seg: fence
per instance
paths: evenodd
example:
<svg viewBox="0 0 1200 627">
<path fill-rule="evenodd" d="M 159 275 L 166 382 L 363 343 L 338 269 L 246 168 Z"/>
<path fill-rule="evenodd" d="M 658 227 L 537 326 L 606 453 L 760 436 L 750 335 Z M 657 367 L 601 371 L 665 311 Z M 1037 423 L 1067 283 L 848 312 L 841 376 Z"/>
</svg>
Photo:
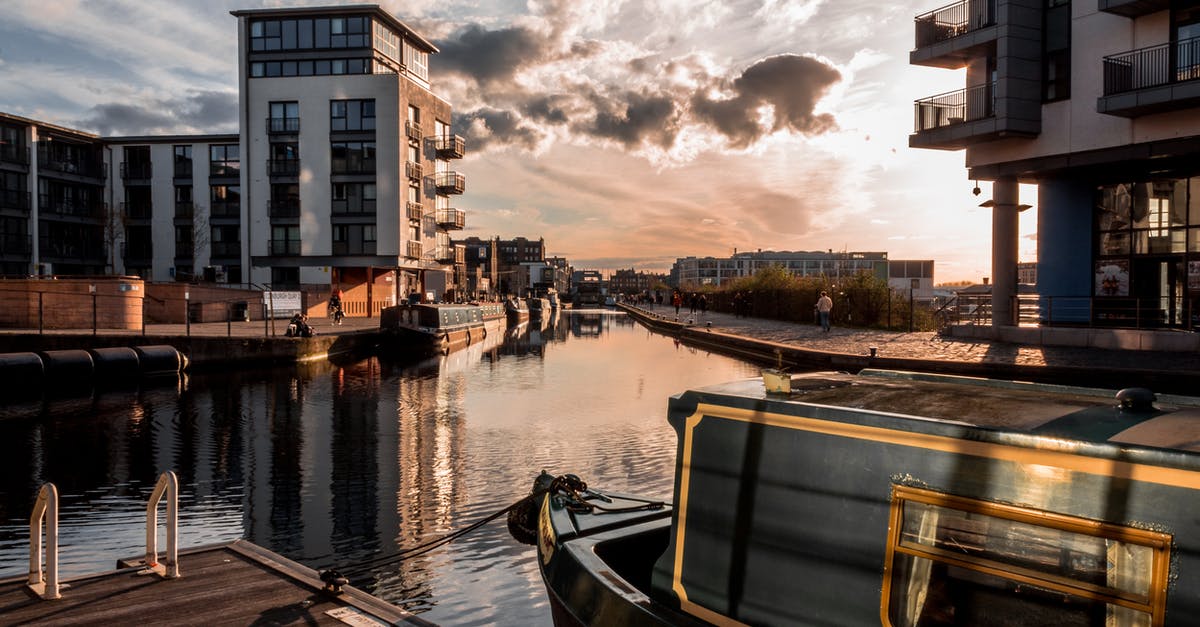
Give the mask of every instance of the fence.
<svg viewBox="0 0 1200 627">
<path fill-rule="evenodd" d="M 1009 323 L 1024 326 L 1055 326 L 1148 329 L 1181 328 L 1192 330 L 1200 326 L 1200 311 L 1196 311 L 1192 303 L 1179 298 L 1163 297 L 1106 297 L 1076 296 L 1047 296 L 1030 294 L 1013 297 L 1014 320 Z M 960 294 L 937 313 L 940 327 L 957 324 L 972 325 L 992 325 L 992 299 L 990 294 Z"/>
</svg>

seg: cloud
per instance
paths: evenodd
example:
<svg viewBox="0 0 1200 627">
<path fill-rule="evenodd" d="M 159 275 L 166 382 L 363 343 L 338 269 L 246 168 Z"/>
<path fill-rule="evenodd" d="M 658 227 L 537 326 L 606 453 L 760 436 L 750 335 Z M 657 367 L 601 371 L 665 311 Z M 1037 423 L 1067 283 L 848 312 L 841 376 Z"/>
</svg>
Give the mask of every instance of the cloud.
<svg viewBox="0 0 1200 627">
<path fill-rule="evenodd" d="M 85 117 L 73 123 L 78 127 L 93 130 L 101 136 L 237 132 L 237 95 L 233 92 L 205 91 L 192 91 L 182 98 L 170 100 L 161 100 L 144 104 L 108 103 L 93 106 Z"/>
<path fill-rule="evenodd" d="M 598 99 L 595 117 L 574 128 L 595 137 L 614 140 L 628 148 L 636 148 L 645 142 L 664 148 L 670 148 L 678 131 L 680 114 L 678 107 L 671 97 L 661 94 L 644 94 L 627 92 L 611 99 Z"/>
<path fill-rule="evenodd" d="M 524 67 L 538 63 L 546 52 L 546 39 L 526 27 L 513 27 L 490 31 L 476 24 L 467 26 L 450 38 L 436 43 L 441 51 L 431 58 L 431 70 L 439 75 L 444 72 L 456 73 L 469 78 L 484 86 L 511 79 Z"/>
<path fill-rule="evenodd" d="M 728 138 L 733 146 L 743 148 L 754 142 L 766 132 L 788 129 L 805 134 L 817 134 L 837 128 L 833 116 L 829 114 L 815 114 L 814 109 L 816 104 L 829 88 L 842 77 L 837 69 L 812 57 L 787 54 L 763 59 L 750 67 L 730 84 L 731 98 L 712 98 L 703 93 L 697 94 L 691 102 L 694 113 Z M 770 107 L 773 113 L 773 124 L 764 129 L 759 117 L 760 109 L 765 106 Z"/>
</svg>

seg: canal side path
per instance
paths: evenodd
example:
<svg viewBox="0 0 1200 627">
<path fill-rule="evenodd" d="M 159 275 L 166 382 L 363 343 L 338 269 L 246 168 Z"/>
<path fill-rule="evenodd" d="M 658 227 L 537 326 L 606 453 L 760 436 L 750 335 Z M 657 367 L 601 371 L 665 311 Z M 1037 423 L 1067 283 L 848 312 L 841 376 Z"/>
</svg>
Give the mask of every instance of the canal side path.
<svg viewBox="0 0 1200 627">
<path fill-rule="evenodd" d="M 1128 350 L 1024 344 L 942 336 L 932 331 L 906 332 L 833 326 L 828 334 L 815 324 L 747 317 L 714 311 L 691 313 L 684 307 L 677 319 L 671 305 L 620 306 L 633 317 L 654 331 L 720 352 L 798 371 L 815 369 L 856 370 L 872 367 L 1119 388 L 1141 386 L 1160 392 L 1200 395 L 1200 354 L 1191 352 Z M 328 319 L 311 319 L 317 334 L 314 338 L 285 338 L 286 320 L 217 322 L 182 324 L 148 324 L 145 330 L 62 330 L 0 329 L 0 352 L 159 344 L 175 345 L 198 367 L 225 367 L 236 362 L 284 363 L 322 359 L 339 354 L 367 353 L 380 346 L 379 318 L 354 317 L 334 326 Z"/>
</svg>

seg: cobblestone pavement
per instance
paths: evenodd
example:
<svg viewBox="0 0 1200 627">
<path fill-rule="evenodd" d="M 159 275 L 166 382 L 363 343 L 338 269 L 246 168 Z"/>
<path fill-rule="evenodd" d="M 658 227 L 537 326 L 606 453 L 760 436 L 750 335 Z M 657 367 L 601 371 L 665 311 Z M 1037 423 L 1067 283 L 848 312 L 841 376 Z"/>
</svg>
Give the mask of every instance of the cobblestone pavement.
<svg viewBox="0 0 1200 627">
<path fill-rule="evenodd" d="M 1182 352 L 1121 350 L 1058 346 L 1026 345 L 980 340 L 943 337 L 934 332 L 908 332 L 855 329 L 834 327 L 826 334 L 815 324 L 804 324 L 757 318 L 736 317 L 732 314 L 712 312 L 691 314 L 681 308 L 680 321 L 692 319 L 694 324 L 709 327 L 714 331 L 798 346 L 818 351 L 862 355 L 869 354 L 870 347 L 876 347 L 878 355 L 884 357 L 913 358 L 960 362 L 1017 364 L 1035 366 L 1075 366 L 1115 369 L 1189 371 L 1200 374 L 1200 355 Z M 647 306 L 647 310 L 671 320 L 675 319 L 674 308 L 666 306 Z"/>
</svg>

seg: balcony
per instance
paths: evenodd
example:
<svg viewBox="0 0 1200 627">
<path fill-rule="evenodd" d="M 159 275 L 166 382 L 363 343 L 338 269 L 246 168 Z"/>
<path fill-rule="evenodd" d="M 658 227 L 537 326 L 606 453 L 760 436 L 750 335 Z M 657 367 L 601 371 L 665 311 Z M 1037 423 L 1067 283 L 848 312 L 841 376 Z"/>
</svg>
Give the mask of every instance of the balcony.
<svg viewBox="0 0 1200 627">
<path fill-rule="evenodd" d="M 121 202 L 120 207 L 121 214 L 126 218 L 133 220 L 147 220 L 152 219 L 152 204 L 149 202 Z"/>
<path fill-rule="evenodd" d="M 240 201 L 213 201 L 210 210 L 210 217 L 221 218 L 240 218 L 241 214 L 240 209 Z"/>
<path fill-rule="evenodd" d="M 300 175 L 300 159 L 267 159 L 267 166 L 268 175 L 272 177 L 296 177 Z"/>
<path fill-rule="evenodd" d="M 295 256 L 300 254 L 301 246 L 301 241 L 293 239 L 271 239 L 269 242 L 269 254 L 273 256 Z"/>
<path fill-rule="evenodd" d="M 465 224 L 465 212 L 455 208 L 448 208 L 446 209 L 440 209 L 436 211 L 436 223 L 441 227 L 447 230 L 460 230 L 464 228 Z"/>
<path fill-rule="evenodd" d="M 153 258 L 153 250 L 152 243 L 148 241 L 137 241 L 131 242 L 127 241 L 120 244 L 120 255 L 123 259 L 146 260 Z"/>
<path fill-rule="evenodd" d="M 38 151 L 38 164 L 40 169 L 94 179 L 107 179 L 108 171 L 107 165 L 98 158 L 90 158 L 69 152 L 62 152 L 48 146 L 48 142 L 39 142 Z"/>
<path fill-rule="evenodd" d="M 0 162 L 10 163 L 29 166 L 30 160 L 30 152 L 28 147 L 15 144 L 5 143 L 0 143 Z"/>
<path fill-rule="evenodd" d="M 1195 108 L 1200 104 L 1200 37 L 1172 43 L 1162 44 L 1106 57 L 1103 58 L 1104 94 L 1097 102 L 1097 112 L 1131 118 L 1149 114 Z"/>
<path fill-rule="evenodd" d="M 174 179 L 189 179 L 193 178 L 193 162 L 189 159 L 184 160 L 179 160 L 174 163 Z"/>
<path fill-rule="evenodd" d="M 194 217 L 194 203 L 190 202 L 176 202 L 175 205 L 174 218 L 178 220 L 192 220 Z"/>
<path fill-rule="evenodd" d="M 210 162 L 209 174 L 210 178 L 240 178 L 240 163 L 218 162 Z"/>
<path fill-rule="evenodd" d="M 347 158 L 336 158 L 331 161 L 331 174 L 375 174 L 376 166 L 376 161 L 374 158 L 352 157 Z"/>
<path fill-rule="evenodd" d="M 465 190 L 465 176 L 456 172 L 438 172 L 436 176 L 436 186 L 439 193 L 448 194 L 462 194 Z"/>
<path fill-rule="evenodd" d="M 149 180 L 152 176 L 152 162 L 121 162 L 120 167 L 120 175 L 123 181 L 138 180 Z"/>
<path fill-rule="evenodd" d="M 0 189 L 0 210 L 16 211 L 27 214 L 30 210 L 30 200 L 31 196 L 29 192 L 16 190 Z"/>
<path fill-rule="evenodd" d="M 465 151 L 465 141 L 461 136 L 455 135 L 444 135 L 435 138 L 435 147 L 438 157 L 444 159 L 454 159 L 463 158 Z"/>
<path fill-rule="evenodd" d="M 0 234 L 0 255 L 28 255 L 32 253 L 31 239 L 31 235 L 21 234 Z"/>
<path fill-rule="evenodd" d="M 420 221 L 423 217 L 423 207 L 420 203 L 412 202 L 408 202 L 406 205 L 406 211 L 408 219 L 412 221 Z"/>
<path fill-rule="evenodd" d="M 175 241 L 175 247 L 174 258 L 177 259 L 190 260 L 194 258 L 194 243 L 190 241 Z"/>
<path fill-rule="evenodd" d="M 43 261 L 65 261 L 77 264 L 81 260 L 104 260 L 107 255 L 107 251 L 103 242 L 85 237 L 64 237 L 42 234 L 39 238 L 39 254 Z"/>
<path fill-rule="evenodd" d="M 423 168 L 421 164 L 413 161 L 407 161 L 405 165 L 405 170 L 407 178 L 415 180 L 420 180 L 423 176 Z"/>
<path fill-rule="evenodd" d="M 422 139 L 421 127 L 419 123 L 412 121 L 406 121 L 406 134 L 408 139 L 414 141 L 418 142 Z"/>
<path fill-rule="evenodd" d="M 344 241 L 332 241 L 332 255 L 376 255 L 376 241 L 365 241 L 355 244 Z"/>
<path fill-rule="evenodd" d="M 1171 0 L 1098 0 L 1098 10 L 1130 18 L 1134 18 L 1169 9 Z"/>
<path fill-rule="evenodd" d="M 297 198 L 287 198 L 283 199 L 268 199 L 268 213 L 270 218 L 275 219 L 292 219 L 299 218 L 300 214 L 300 200 Z"/>
<path fill-rule="evenodd" d="M 70 216 L 82 218 L 92 218 L 96 219 L 103 218 L 107 212 L 107 207 L 106 203 L 76 199 L 55 198 L 47 194 L 39 194 L 39 211 L 44 214 L 53 214 L 61 216 Z"/>
<path fill-rule="evenodd" d="M 915 101 L 914 135 L 910 135 L 909 147 L 957 150 L 973 144 L 994 140 L 1003 137 L 1033 137 L 1037 135 L 1037 129 L 1022 128 L 1019 120 L 997 118 L 995 114 L 995 90 L 993 84 L 989 83 L 947 93 Z"/>
<path fill-rule="evenodd" d="M 211 242 L 211 256 L 214 258 L 233 259 L 240 258 L 241 252 L 241 243 L 236 242 Z"/>
<path fill-rule="evenodd" d="M 915 17 L 915 48 L 910 54 L 910 64 L 955 69 L 965 66 L 968 60 L 985 54 L 997 39 L 996 18 L 995 0 L 964 0 Z"/>
<path fill-rule="evenodd" d="M 418 241 L 407 241 L 405 249 L 405 257 L 411 259 L 420 259 L 423 251 L 422 243 Z"/>
<path fill-rule="evenodd" d="M 297 116 L 287 118 L 266 118 L 266 132 L 269 134 L 295 134 L 300 132 L 300 120 Z"/>
<path fill-rule="evenodd" d="M 440 246 L 435 248 L 435 252 L 434 257 L 437 262 L 445 264 L 465 264 L 465 246 Z"/>
<path fill-rule="evenodd" d="M 377 202 L 375 199 L 367 199 L 356 197 L 340 200 L 333 200 L 330 206 L 332 215 L 344 215 L 373 216 L 376 214 Z"/>
</svg>

